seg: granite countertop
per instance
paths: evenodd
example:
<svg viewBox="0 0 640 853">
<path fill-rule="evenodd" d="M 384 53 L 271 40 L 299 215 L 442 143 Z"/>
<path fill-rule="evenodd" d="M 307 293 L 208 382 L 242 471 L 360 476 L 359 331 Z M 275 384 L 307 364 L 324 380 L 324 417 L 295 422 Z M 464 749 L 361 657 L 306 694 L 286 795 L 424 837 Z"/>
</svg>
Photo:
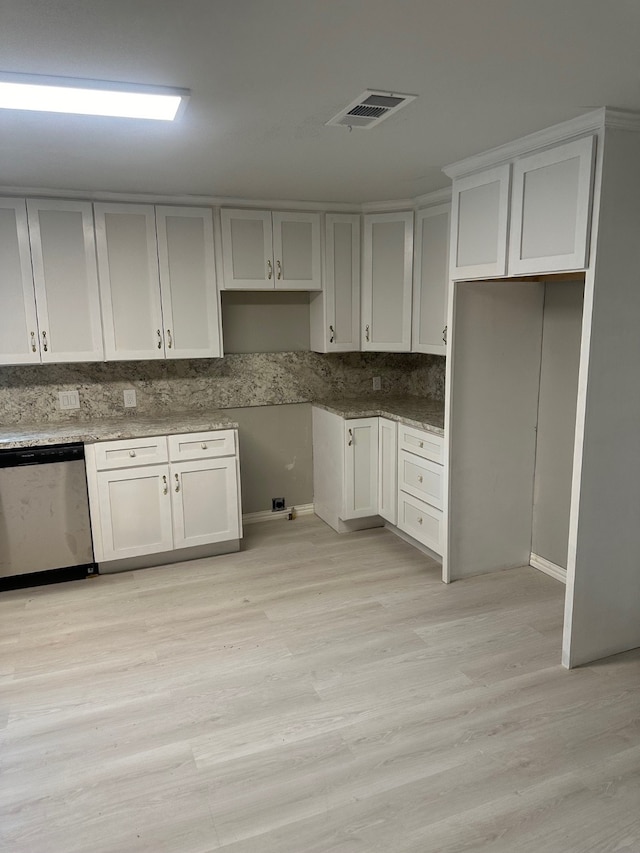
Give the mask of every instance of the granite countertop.
<svg viewBox="0 0 640 853">
<path fill-rule="evenodd" d="M 198 432 L 218 429 L 237 428 L 238 424 L 227 416 L 223 410 L 208 411 L 173 414 L 106 419 L 100 418 L 90 421 L 43 424 L 17 424 L 6 427 L 0 427 L 0 450 L 31 446 L 41 446 L 76 442 L 89 443 L 98 441 L 159 435 Z"/>
<path fill-rule="evenodd" d="M 355 418 L 380 416 L 440 435 L 444 435 L 444 402 L 416 396 L 382 396 L 350 397 L 342 397 L 338 396 L 314 401 L 313 404 L 346 419 Z"/>
</svg>

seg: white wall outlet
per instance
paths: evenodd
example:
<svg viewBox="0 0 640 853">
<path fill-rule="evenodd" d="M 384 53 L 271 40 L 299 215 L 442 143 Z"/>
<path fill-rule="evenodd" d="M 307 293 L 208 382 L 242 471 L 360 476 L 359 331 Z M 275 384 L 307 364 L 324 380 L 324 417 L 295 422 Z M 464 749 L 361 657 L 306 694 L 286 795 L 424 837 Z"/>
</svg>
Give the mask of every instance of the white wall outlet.
<svg viewBox="0 0 640 853">
<path fill-rule="evenodd" d="M 79 392 L 76 390 L 58 391 L 59 404 L 61 410 L 72 410 L 80 408 Z"/>
<path fill-rule="evenodd" d="M 375 376 L 372 383 L 374 392 L 375 391 L 380 391 L 381 389 L 381 379 L 379 376 Z"/>
<path fill-rule="evenodd" d="M 136 391 L 133 389 L 125 389 L 123 393 L 124 401 L 124 407 L 128 407 L 128 408 L 137 406 L 136 395 Z"/>
</svg>

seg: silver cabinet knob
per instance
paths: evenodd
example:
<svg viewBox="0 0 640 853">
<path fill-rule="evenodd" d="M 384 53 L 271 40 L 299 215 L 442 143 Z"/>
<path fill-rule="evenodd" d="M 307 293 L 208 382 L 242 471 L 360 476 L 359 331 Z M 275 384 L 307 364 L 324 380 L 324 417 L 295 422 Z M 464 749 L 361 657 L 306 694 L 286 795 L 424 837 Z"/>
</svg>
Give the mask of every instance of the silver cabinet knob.
<svg viewBox="0 0 640 853">
<path fill-rule="evenodd" d="M 423 518 L 421 517 L 420 516 L 417 520 L 420 525 L 422 525 L 423 521 Z"/>
<path fill-rule="evenodd" d="M 206 442 L 202 442 L 201 445 L 201 449 L 206 450 L 207 448 L 207 444 Z"/>
<path fill-rule="evenodd" d="M 136 451 L 132 449 L 132 450 L 129 451 L 129 456 L 133 458 L 134 457 L 136 457 Z"/>
<path fill-rule="evenodd" d="M 423 482 L 423 477 L 422 475 L 418 475 L 418 482 L 421 483 Z"/>
<path fill-rule="evenodd" d="M 422 441 L 419 442 L 419 447 L 422 448 L 424 447 L 424 442 Z"/>
</svg>

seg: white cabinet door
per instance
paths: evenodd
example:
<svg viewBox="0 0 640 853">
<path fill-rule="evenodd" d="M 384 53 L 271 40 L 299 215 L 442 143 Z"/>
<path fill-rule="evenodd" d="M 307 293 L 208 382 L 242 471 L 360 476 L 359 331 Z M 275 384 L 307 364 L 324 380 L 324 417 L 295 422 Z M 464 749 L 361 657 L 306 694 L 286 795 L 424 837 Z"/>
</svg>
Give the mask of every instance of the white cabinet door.
<svg viewBox="0 0 640 853">
<path fill-rule="evenodd" d="M 0 364 L 40 363 L 39 332 L 37 322 L 25 200 L 20 199 L 0 199 Z"/>
<path fill-rule="evenodd" d="M 228 457 L 175 463 L 171 467 L 171 483 L 173 510 L 173 527 L 174 545 L 175 549 L 237 539 L 240 535 L 240 528 L 236 457 Z"/>
<path fill-rule="evenodd" d="M 375 351 L 411 351 L 412 256 L 413 250 L 413 212 L 364 215 L 362 301 L 362 350 Z"/>
<path fill-rule="evenodd" d="M 584 269 L 587 265 L 595 138 L 591 136 L 516 160 L 514 165 L 509 246 L 509 274 L 522 274 Z"/>
<path fill-rule="evenodd" d="M 446 332 L 447 300 L 449 276 L 449 256 L 450 204 L 445 204 L 417 212 L 416 223 L 413 304 L 412 350 L 416 352 L 446 355 Z"/>
<path fill-rule="evenodd" d="M 320 213 L 286 213 L 274 212 L 272 216 L 273 232 L 273 249 L 275 270 L 274 283 L 276 289 L 313 291 L 321 289 L 320 230 Z"/>
<path fill-rule="evenodd" d="M 90 202 L 51 200 L 27 200 L 27 207 L 40 337 L 41 358 L 43 362 L 97 361 L 103 359 L 102 335 L 92 207 Z"/>
<path fill-rule="evenodd" d="M 507 257 L 507 231 L 508 227 L 510 163 L 475 174 L 457 179 L 453 183 L 451 240 L 450 251 L 450 278 L 458 280 L 506 276 Z"/>
<path fill-rule="evenodd" d="M 107 360 L 156 359 L 165 357 L 165 349 L 160 294 L 154 208 L 150 205 L 100 203 L 94 205 L 100 290 L 104 329 L 105 355 Z"/>
<path fill-rule="evenodd" d="M 344 504 L 342 516 L 343 521 L 378 514 L 378 417 L 347 420 L 344 423 Z"/>
<path fill-rule="evenodd" d="M 216 286 L 212 213 L 208 208 L 156 207 L 156 223 L 165 349 L 167 358 L 193 358 L 218 357 L 222 356 L 218 295 Z"/>
<path fill-rule="evenodd" d="M 381 416 L 379 420 L 379 467 L 378 512 L 385 520 L 395 525 L 397 521 L 397 423 Z"/>
<path fill-rule="evenodd" d="M 221 223 L 224 279 L 224 289 L 264 290 L 274 288 L 274 274 L 272 228 L 271 212 L 265 211 L 221 209 Z"/>
<path fill-rule="evenodd" d="M 102 546 L 102 553 L 95 553 L 98 562 L 146 555 L 171 550 L 173 546 L 171 500 L 168 465 L 99 471 L 96 476 Z"/>
</svg>

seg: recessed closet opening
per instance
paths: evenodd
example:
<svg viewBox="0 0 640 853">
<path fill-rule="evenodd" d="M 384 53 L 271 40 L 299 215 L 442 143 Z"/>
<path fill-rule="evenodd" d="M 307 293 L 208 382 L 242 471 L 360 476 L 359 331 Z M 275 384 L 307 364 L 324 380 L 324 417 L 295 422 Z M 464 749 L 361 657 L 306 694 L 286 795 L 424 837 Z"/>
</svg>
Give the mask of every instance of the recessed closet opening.
<svg viewBox="0 0 640 853">
<path fill-rule="evenodd" d="M 486 572 L 531 564 L 563 581 L 566 575 L 584 285 L 584 274 L 565 274 L 522 280 L 456 282 L 454 295 L 453 340 L 448 387 L 451 397 L 449 507 L 450 517 L 448 551 L 443 576 L 446 581 Z"/>
</svg>

